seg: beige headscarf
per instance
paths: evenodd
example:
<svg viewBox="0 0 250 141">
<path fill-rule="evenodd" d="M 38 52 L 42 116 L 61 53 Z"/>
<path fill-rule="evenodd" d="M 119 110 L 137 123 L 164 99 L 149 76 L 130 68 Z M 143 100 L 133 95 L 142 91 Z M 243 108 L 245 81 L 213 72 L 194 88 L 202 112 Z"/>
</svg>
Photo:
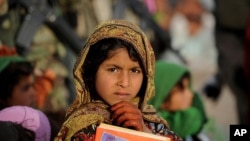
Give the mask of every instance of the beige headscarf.
<svg viewBox="0 0 250 141">
<path fill-rule="evenodd" d="M 95 123 L 105 122 L 111 124 L 109 117 L 111 115 L 107 109 L 108 105 L 107 105 L 102 102 L 91 102 L 90 92 L 86 89 L 82 74 L 84 62 L 87 55 L 91 46 L 99 41 L 103 39 L 111 38 L 115 38 L 123 40 L 128 42 L 132 44 L 142 60 L 144 69 L 146 73 L 147 78 L 147 85 L 144 98 L 140 99 L 142 105 L 137 107 L 141 107 L 141 110 L 144 115 L 144 119 L 149 121 L 156 122 L 162 122 L 166 124 L 166 122 L 164 121 L 155 114 L 155 109 L 147 105 L 147 102 L 153 97 L 155 92 L 154 85 L 154 72 L 155 58 L 153 50 L 146 36 L 139 27 L 126 21 L 122 20 L 111 20 L 100 24 L 89 37 L 86 42 L 83 49 L 78 57 L 74 67 L 74 80 L 76 88 L 77 94 L 76 99 L 68 109 L 66 116 L 67 119 L 64 123 L 62 128 L 58 135 L 59 138 L 66 138 L 70 139 L 76 132 L 85 127 Z M 137 98 L 134 101 L 135 104 L 139 104 Z"/>
</svg>

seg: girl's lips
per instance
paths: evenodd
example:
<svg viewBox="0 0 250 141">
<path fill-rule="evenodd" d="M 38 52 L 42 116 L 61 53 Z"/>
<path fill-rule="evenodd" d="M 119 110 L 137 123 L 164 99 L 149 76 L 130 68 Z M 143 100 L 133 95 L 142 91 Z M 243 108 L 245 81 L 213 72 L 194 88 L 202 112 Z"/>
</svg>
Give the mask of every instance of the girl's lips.
<svg viewBox="0 0 250 141">
<path fill-rule="evenodd" d="M 130 95 L 128 93 L 124 93 L 118 92 L 114 94 L 116 95 L 116 96 L 122 99 L 124 99 L 128 97 Z"/>
</svg>

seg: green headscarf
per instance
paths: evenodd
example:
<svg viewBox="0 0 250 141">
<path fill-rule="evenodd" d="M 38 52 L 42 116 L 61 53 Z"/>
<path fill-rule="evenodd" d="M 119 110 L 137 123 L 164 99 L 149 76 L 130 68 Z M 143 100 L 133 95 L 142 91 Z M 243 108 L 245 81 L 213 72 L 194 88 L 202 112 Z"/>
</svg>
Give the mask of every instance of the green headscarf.
<svg viewBox="0 0 250 141">
<path fill-rule="evenodd" d="M 0 58 L 0 72 L 2 72 L 10 63 L 15 62 L 20 62 L 25 61 L 24 58 L 23 58 L 19 56 L 3 56 L 1 57 Z"/>
<path fill-rule="evenodd" d="M 199 95 L 194 92 L 194 96 L 192 106 L 186 110 L 180 111 L 170 112 L 163 110 L 159 109 L 161 105 L 168 96 L 173 87 L 178 83 L 183 76 L 183 75 L 187 73 L 190 74 L 188 70 L 186 68 L 179 65 L 173 63 L 169 63 L 165 61 L 158 61 L 156 62 L 155 73 L 155 88 L 156 92 L 155 96 L 150 102 L 156 109 L 162 117 L 168 121 L 170 128 L 174 131 L 179 135 L 184 138 L 190 135 L 193 135 L 199 132 L 202 127 L 206 121 L 206 118 L 203 104 L 199 96 Z M 190 90 L 191 88 L 191 84 L 190 86 Z M 190 81 L 191 83 L 191 78 Z"/>
</svg>

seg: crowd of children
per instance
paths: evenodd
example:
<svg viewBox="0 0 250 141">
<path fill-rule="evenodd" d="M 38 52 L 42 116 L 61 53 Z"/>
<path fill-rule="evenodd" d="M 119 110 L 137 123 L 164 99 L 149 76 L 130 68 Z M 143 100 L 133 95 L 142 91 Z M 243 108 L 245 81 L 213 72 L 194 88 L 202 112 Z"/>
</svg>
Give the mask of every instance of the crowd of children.
<svg viewBox="0 0 250 141">
<path fill-rule="evenodd" d="M 47 58 L 43 56 L 43 51 L 40 56 L 33 55 L 24 57 L 20 55 L 15 47 L 5 45 L 0 42 L 0 129 L 0 140 L 7 141 L 42 141 L 87 140 L 94 141 L 97 127 L 101 123 L 109 124 L 170 138 L 173 141 L 210 141 L 209 137 L 204 131 L 209 118 L 206 113 L 199 89 L 205 82 L 210 75 L 216 72 L 216 59 L 215 42 L 213 37 L 214 25 L 214 18 L 209 11 L 213 8 L 213 4 L 198 0 L 181 0 L 174 3 L 174 9 L 170 9 L 169 5 L 164 5 L 165 1 L 156 0 L 155 6 L 151 1 L 144 0 L 146 5 L 158 23 L 165 31 L 170 33 L 172 40 L 171 45 L 173 49 L 178 51 L 186 60 L 177 60 L 167 51 L 156 57 L 152 43 L 142 28 L 127 20 L 114 19 L 105 21 L 98 24 L 87 38 L 75 61 L 73 70 L 69 70 L 73 76 L 75 96 L 73 100 L 66 104 L 64 103 L 67 98 L 64 94 L 69 92 L 64 89 L 57 91 L 56 87 L 59 88 L 65 84 L 64 76 L 68 73 L 62 69 L 51 69 L 52 64 L 48 60 L 44 62 Z M 41 34 L 41 39 L 35 38 L 35 43 L 39 46 L 45 34 Z M 203 70 L 208 69 L 202 65 L 209 67 L 209 74 L 202 74 Z M 61 102 L 58 98 L 51 98 L 56 96 L 63 97 Z M 202 80 L 202 84 L 198 84 L 197 79 Z M 60 51 L 58 46 L 59 53 L 64 54 L 65 50 Z M 38 51 L 42 48 L 37 48 L 31 51 Z M 52 93 L 61 93 L 61 95 L 52 95 Z M 208 56 L 204 58 L 204 50 Z M 39 63 L 36 57 L 41 57 Z M 56 51 L 51 49 L 52 53 Z"/>
</svg>

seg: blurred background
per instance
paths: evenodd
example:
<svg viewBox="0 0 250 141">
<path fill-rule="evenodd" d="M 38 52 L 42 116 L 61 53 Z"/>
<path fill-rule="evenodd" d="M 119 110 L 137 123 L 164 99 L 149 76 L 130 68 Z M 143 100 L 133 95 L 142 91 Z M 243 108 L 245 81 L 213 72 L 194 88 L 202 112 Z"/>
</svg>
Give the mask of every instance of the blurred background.
<svg viewBox="0 0 250 141">
<path fill-rule="evenodd" d="M 189 68 L 192 74 L 194 89 L 198 91 L 202 98 L 209 120 L 207 131 L 211 141 L 216 140 L 225 141 L 229 141 L 229 126 L 233 124 L 249 124 L 249 60 L 250 24 L 248 24 L 250 0 L 243 0 L 239 1 L 235 0 L 29 0 L 0 0 L 0 46 L 16 49 L 19 55 L 23 56 L 36 64 L 37 75 L 49 69 L 55 73 L 55 78 L 53 81 L 53 88 L 49 91 L 45 101 L 41 104 L 39 108 L 55 117 L 55 119 L 63 119 L 63 114 L 65 110 L 75 97 L 75 93 L 72 72 L 74 63 L 77 55 L 83 46 L 86 39 L 93 30 L 96 25 L 103 21 L 111 19 L 124 19 L 132 22 L 140 26 L 149 38 L 156 55 L 156 60 L 164 60 L 177 63 L 185 66 Z"/>
</svg>

